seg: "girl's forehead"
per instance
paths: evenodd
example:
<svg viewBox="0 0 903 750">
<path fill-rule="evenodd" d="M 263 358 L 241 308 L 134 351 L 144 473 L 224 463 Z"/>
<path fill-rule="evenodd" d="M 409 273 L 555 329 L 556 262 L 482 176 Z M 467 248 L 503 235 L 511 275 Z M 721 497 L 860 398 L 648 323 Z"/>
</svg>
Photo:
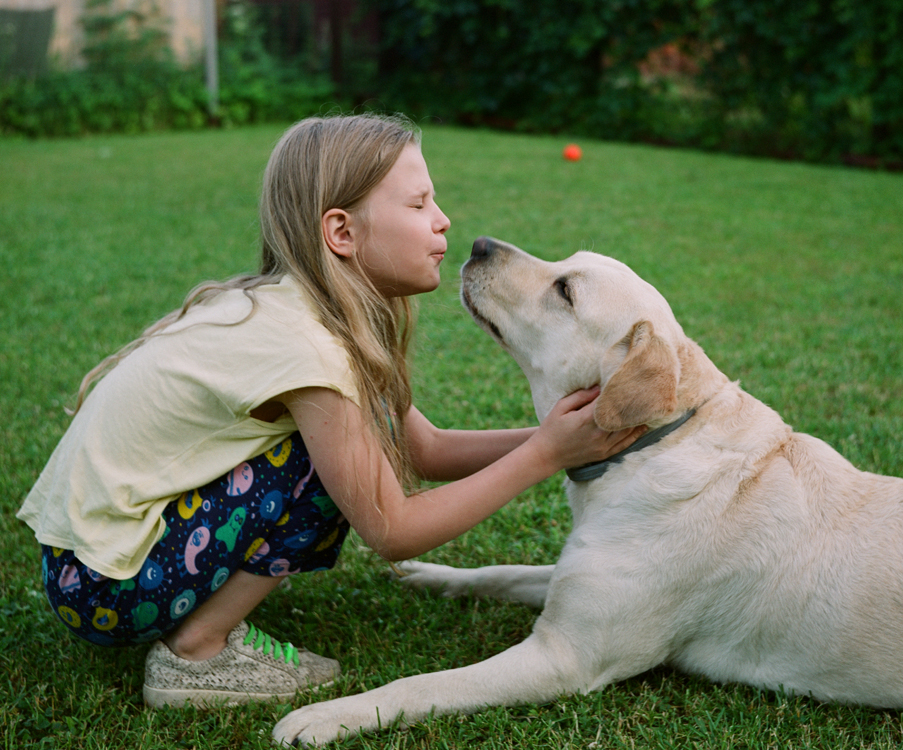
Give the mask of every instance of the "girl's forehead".
<svg viewBox="0 0 903 750">
<path fill-rule="evenodd" d="M 395 163 L 380 183 L 375 188 L 374 192 L 388 192 L 417 193 L 428 192 L 432 190 L 432 184 L 426 163 L 418 146 L 414 144 L 408 144 L 404 148 Z"/>
</svg>

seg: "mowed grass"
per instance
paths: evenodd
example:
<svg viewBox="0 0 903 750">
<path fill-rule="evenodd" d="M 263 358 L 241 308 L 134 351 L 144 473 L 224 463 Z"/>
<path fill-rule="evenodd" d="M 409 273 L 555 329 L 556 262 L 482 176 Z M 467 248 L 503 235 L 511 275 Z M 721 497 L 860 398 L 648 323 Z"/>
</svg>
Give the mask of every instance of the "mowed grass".
<svg viewBox="0 0 903 750">
<path fill-rule="evenodd" d="M 825 439 L 864 470 L 903 476 L 903 180 L 902 176 L 584 141 L 582 162 L 562 160 L 563 140 L 427 126 L 423 145 L 442 207 L 452 219 L 443 285 L 421 301 L 415 361 L 417 404 L 437 425 L 472 428 L 534 424 L 527 385 L 514 363 L 472 323 L 457 301 L 457 271 L 478 234 L 494 235 L 550 260 L 589 248 L 626 262 L 666 295 L 687 332 L 729 376 L 782 413 L 793 427 Z M 0 539 L 0 748 L 266 748 L 270 729 L 289 705 L 263 705 L 206 712 L 145 710 L 141 698 L 145 649 L 105 650 L 69 638 L 43 599 L 37 543 L 14 514 L 68 423 L 64 411 L 85 371 L 178 303 L 194 283 L 253 270 L 256 262 L 256 202 L 263 166 L 282 128 L 262 127 L 229 131 L 33 142 L 0 141 L 0 311 Z M 405 731 L 366 735 L 345 744 L 359 748 L 898 748 L 903 740 L 899 713 L 824 704 L 736 685 L 721 686 L 662 668 L 589 695 L 566 697 L 548 705 L 490 709 L 473 717 L 437 717 Z M 386 565 L 351 538 L 335 571 L 294 579 L 291 590 L 276 591 L 252 617 L 265 630 L 341 660 L 346 674 L 316 697 L 326 699 L 371 688 L 403 675 L 466 665 L 510 646 L 529 634 L 535 613 L 520 606 L 483 601 L 451 601 L 405 590 L 388 577 Z M 558 476 L 522 495 L 496 516 L 424 558 L 459 565 L 553 562 L 571 525 Z"/>
</svg>

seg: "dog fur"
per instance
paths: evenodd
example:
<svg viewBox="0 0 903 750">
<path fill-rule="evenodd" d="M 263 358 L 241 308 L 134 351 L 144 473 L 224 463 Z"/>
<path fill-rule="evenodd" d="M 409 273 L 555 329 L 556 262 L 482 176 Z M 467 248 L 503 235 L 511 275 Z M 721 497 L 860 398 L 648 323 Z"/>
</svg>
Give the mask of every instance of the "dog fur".
<svg viewBox="0 0 903 750">
<path fill-rule="evenodd" d="M 471 595 L 520 601 L 543 609 L 529 638 L 488 660 L 462 668 L 405 678 L 362 694 L 307 706 L 287 715 L 274 730 L 275 739 L 319 744 L 401 718 L 410 723 L 431 714 L 475 712 L 485 706 L 548 702 L 558 695 L 596 690 L 664 663 L 721 682 L 737 682 L 835 701 L 886 707 L 903 707 L 903 480 L 861 472 L 820 439 L 793 432 L 774 411 L 731 382 L 683 332 L 662 296 L 621 262 L 585 251 L 557 263 L 541 261 L 510 245 L 481 237 L 463 271 L 462 300 L 477 322 L 515 358 L 529 380 L 538 418 L 542 419 L 560 397 L 580 388 L 601 384 L 594 418 L 607 431 L 640 424 L 659 427 L 696 408 L 695 416 L 659 442 L 629 455 L 598 480 L 565 483 L 575 523 L 556 566 L 494 566 L 469 570 L 409 561 L 403 584 L 442 591 L 447 596 Z"/>
</svg>

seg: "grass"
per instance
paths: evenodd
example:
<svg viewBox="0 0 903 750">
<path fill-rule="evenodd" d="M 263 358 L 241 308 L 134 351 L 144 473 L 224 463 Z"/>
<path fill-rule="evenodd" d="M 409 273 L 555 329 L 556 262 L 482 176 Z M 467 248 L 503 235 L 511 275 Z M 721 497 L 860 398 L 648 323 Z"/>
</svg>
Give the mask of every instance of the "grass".
<svg viewBox="0 0 903 750">
<path fill-rule="evenodd" d="M 900 176 L 595 142 L 583 142 L 583 161 L 564 162 L 559 139 L 427 127 L 424 145 L 442 208 L 453 218 L 443 286 L 421 302 L 415 386 L 419 407 L 437 424 L 473 428 L 533 423 L 528 390 L 517 368 L 470 320 L 457 302 L 457 269 L 480 233 L 503 238 L 552 260 L 588 248 L 623 259 L 667 296 L 685 329 L 728 375 L 781 412 L 794 427 L 826 439 L 862 469 L 903 476 L 903 180 Z M 289 707 L 266 705 L 207 712 L 145 710 L 140 698 L 145 649 L 105 650 L 71 639 L 51 614 L 41 591 L 37 544 L 14 514 L 67 425 L 64 411 L 84 371 L 169 309 L 197 282 L 254 269 L 258 180 L 280 128 L 58 141 L 0 141 L 0 259 L 3 263 L 0 339 L 0 539 L 0 748 L 266 748 L 271 726 Z M 897 748 L 903 740 L 899 713 L 821 704 L 735 685 L 721 686 L 661 668 L 588 696 L 569 696 L 546 706 L 488 710 L 472 717 L 438 717 L 406 730 L 349 740 L 352 748 Z M 377 686 L 397 677 L 467 664 L 489 656 L 526 637 L 535 615 L 521 606 L 475 601 L 449 601 L 406 592 L 386 576 L 386 566 L 351 539 L 335 571 L 298 579 L 266 600 L 253 618 L 259 626 L 342 661 L 346 676 L 320 694 L 325 699 Z M 526 493 L 486 523 L 425 557 L 458 565 L 553 562 L 570 525 L 557 477 Z"/>
</svg>

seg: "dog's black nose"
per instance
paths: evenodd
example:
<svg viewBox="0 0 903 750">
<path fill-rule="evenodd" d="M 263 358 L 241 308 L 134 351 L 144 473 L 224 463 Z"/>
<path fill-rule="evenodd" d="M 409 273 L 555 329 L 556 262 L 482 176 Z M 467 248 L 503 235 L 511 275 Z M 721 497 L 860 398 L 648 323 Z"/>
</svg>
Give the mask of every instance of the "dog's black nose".
<svg viewBox="0 0 903 750">
<path fill-rule="evenodd" d="M 490 256 L 498 246 L 497 241 L 490 237 L 482 236 L 475 240 L 472 249 L 471 258 L 486 258 Z"/>
</svg>

